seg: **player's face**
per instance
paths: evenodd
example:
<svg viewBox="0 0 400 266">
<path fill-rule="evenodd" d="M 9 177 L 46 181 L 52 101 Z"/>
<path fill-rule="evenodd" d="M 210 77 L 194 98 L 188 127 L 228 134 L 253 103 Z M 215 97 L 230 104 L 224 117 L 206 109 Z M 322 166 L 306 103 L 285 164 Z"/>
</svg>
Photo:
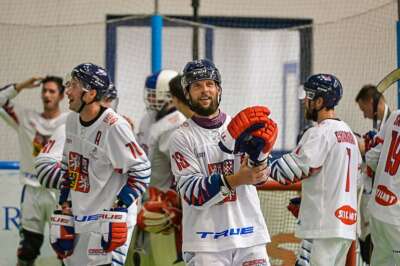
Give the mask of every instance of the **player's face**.
<svg viewBox="0 0 400 266">
<path fill-rule="evenodd" d="M 68 98 L 69 102 L 69 109 L 73 111 L 79 111 L 80 108 L 82 103 L 82 98 L 81 100 L 84 90 L 84 88 L 80 81 L 74 78 L 72 79 L 66 83 L 66 94 Z"/>
<path fill-rule="evenodd" d="M 357 102 L 361 111 L 363 112 L 364 118 L 374 119 L 373 118 L 373 108 L 372 99 L 368 99 L 370 100 L 360 100 Z"/>
<path fill-rule="evenodd" d="M 41 93 L 42 103 L 43 101 L 44 110 L 52 111 L 53 110 L 59 108 L 59 103 L 63 98 L 63 94 L 60 93 L 57 83 L 56 83 L 52 81 L 49 81 L 45 83 L 44 82 Z"/>
<path fill-rule="evenodd" d="M 191 105 L 192 110 L 196 113 L 201 116 L 210 116 L 214 114 L 218 111 L 218 107 L 219 103 L 218 102 L 220 91 L 219 86 L 212 80 L 199 80 L 190 85 L 189 94 Z"/>
</svg>

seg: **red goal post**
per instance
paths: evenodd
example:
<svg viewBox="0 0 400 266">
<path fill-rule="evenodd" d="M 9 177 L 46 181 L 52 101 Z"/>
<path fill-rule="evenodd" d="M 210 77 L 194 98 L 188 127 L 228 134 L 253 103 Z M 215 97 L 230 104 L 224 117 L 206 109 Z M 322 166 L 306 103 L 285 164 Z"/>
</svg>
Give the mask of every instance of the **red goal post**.
<svg viewBox="0 0 400 266">
<path fill-rule="evenodd" d="M 267 251 L 271 261 L 271 266 L 291 266 L 295 264 L 297 251 L 301 240 L 295 237 L 294 234 L 296 223 L 296 218 L 286 209 L 290 199 L 297 196 L 300 196 L 301 188 L 301 182 L 285 186 L 273 180 L 270 180 L 265 183 L 257 187 L 259 197 L 262 211 L 267 223 L 267 225 L 271 238 L 271 242 L 267 246 Z M 347 258 L 346 266 L 356 266 L 356 254 L 355 243 L 354 241 Z"/>
</svg>

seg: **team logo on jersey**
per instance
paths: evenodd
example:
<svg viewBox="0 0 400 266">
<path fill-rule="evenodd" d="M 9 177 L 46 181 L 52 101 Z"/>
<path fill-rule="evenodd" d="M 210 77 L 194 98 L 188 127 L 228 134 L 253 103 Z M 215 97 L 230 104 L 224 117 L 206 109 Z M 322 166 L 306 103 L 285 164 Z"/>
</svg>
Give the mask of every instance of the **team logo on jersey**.
<svg viewBox="0 0 400 266">
<path fill-rule="evenodd" d="M 378 185 L 376 191 L 375 197 L 375 201 L 380 205 L 385 206 L 390 206 L 396 204 L 398 200 L 396 195 L 385 186 L 383 185 Z"/>
<path fill-rule="evenodd" d="M 118 119 L 118 117 L 111 113 L 108 113 L 104 119 L 103 118 L 103 122 L 109 125 L 113 125 Z"/>
<path fill-rule="evenodd" d="M 221 162 L 208 164 L 208 171 L 210 176 L 213 174 L 221 174 L 225 176 L 233 175 L 234 169 L 233 167 L 234 161 L 231 159 Z M 235 190 L 234 192 L 224 198 L 224 200 L 220 203 L 236 201 L 237 198 Z"/>
<path fill-rule="evenodd" d="M 356 223 L 357 219 L 357 211 L 352 208 L 352 207 L 348 205 L 343 205 L 345 206 L 342 206 L 335 211 L 335 216 L 343 223 L 347 225 L 351 225 Z"/>
<path fill-rule="evenodd" d="M 68 164 L 68 174 L 72 181 L 70 185 L 70 188 L 76 191 L 87 193 L 90 191 L 90 187 L 88 170 L 89 160 L 81 155 L 75 152 L 71 152 L 69 153 Z"/>
<path fill-rule="evenodd" d="M 50 136 L 42 135 L 40 132 L 36 131 L 35 136 L 34 135 L 32 146 L 33 144 L 33 150 L 32 155 L 35 157 L 39 154 L 42 149 L 47 143 L 50 138 Z"/>
</svg>

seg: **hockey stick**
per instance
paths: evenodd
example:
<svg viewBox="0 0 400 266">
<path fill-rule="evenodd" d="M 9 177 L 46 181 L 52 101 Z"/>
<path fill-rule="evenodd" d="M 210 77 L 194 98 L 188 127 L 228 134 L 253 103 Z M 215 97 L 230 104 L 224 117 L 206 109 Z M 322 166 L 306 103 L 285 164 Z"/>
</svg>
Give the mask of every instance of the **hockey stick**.
<svg viewBox="0 0 400 266">
<path fill-rule="evenodd" d="M 377 91 L 381 93 L 383 93 L 395 82 L 399 80 L 400 80 L 400 68 L 397 68 L 384 77 L 378 84 L 377 87 Z"/>
<path fill-rule="evenodd" d="M 380 81 L 377 86 L 377 92 L 378 92 L 373 98 L 373 111 L 374 115 L 373 120 L 373 128 L 377 130 L 377 108 L 381 95 L 394 83 L 399 80 L 400 80 L 400 68 L 396 68 L 398 69 L 393 70 Z"/>
</svg>

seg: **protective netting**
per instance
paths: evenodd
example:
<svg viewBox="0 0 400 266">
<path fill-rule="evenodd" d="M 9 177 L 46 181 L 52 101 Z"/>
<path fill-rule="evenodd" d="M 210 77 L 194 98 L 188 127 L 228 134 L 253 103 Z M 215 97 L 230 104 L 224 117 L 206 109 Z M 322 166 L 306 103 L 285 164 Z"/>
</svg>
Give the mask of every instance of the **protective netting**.
<svg viewBox="0 0 400 266">
<path fill-rule="evenodd" d="M 201 57 L 211 54 L 222 75 L 223 96 L 222 101 L 223 110 L 233 115 L 247 105 L 262 104 L 271 108 L 273 117 L 278 123 L 280 131 L 276 149 L 281 150 L 292 150 L 300 125 L 301 110 L 297 98 L 297 90 L 305 74 L 320 72 L 334 73 L 341 81 L 344 87 L 344 96 L 337 109 L 338 116 L 349 124 L 355 132 L 364 133 L 371 127 L 372 123 L 364 119 L 354 99 L 361 86 L 368 83 L 376 84 L 382 77 L 396 67 L 396 40 L 397 0 L 335 1 L 268 1 L 255 0 L 249 3 L 239 0 L 201 0 L 200 5 L 200 16 L 214 16 L 210 23 L 200 25 L 199 52 Z M 0 57 L 3 64 L 0 70 L 0 86 L 24 80 L 34 75 L 44 75 L 51 74 L 63 76 L 76 65 L 83 62 L 93 62 L 113 68 L 120 99 L 119 111 L 134 118 L 137 125 L 144 112 L 143 87 L 145 78 L 150 72 L 151 42 L 150 15 L 154 10 L 154 1 L 129 1 L 119 0 L 107 1 L 49 0 L 23 1 L 7 0 L 0 3 Z M 185 63 L 191 59 L 192 30 L 190 1 L 159 0 L 159 13 L 164 16 L 163 47 L 163 67 L 181 71 Z M 292 193 L 280 196 L 279 192 L 259 192 L 271 234 L 292 230 L 294 222 L 285 207 Z M 18 160 L 18 141 L 13 130 L 0 121 L 0 160 Z M 15 100 L 20 105 L 42 111 L 39 89 L 22 92 Z M 393 87 L 384 94 L 390 106 L 397 109 L 397 91 Z M 117 17 L 107 21 L 105 15 L 136 14 L 130 17 Z M 309 20 L 311 24 L 292 24 L 289 20 Z M 283 224 L 276 227 L 270 225 L 273 220 Z M 271 22 L 274 26 L 265 22 L 271 17 L 277 19 Z M 63 102 L 63 108 L 67 110 L 67 101 Z M 179 21 L 174 15 L 181 15 Z"/>
<path fill-rule="evenodd" d="M 344 97 L 338 108 L 338 115 L 356 131 L 362 133 L 370 127 L 370 123 L 364 119 L 353 99 L 361 86 L 367 83 L 376 83 L 396 65 L 395 46 L 395 24 L 397 13 L 396 1 L 390 0 L 353 2 L 339 1 L 322 5 L 318 2 L 302 1 L 288 4 L 259 1 L 245 7 L 241 1 L 200 1 L 200 16 L 212 15 L 215 19 L 210 25 L 201 24 L 199 47 L 199 54 L 203 58 L 211 48 L 213 60 L 221 70 L 224 90 L 222 108 L 232 115 L 247 105 L 262 104 L 269 106 L 281 129 L 276 149 L 285 150 L 293 148 L 299 125 L 300 111 L 297 99 L 297 88 L 304 75 L 313 72 L 327 72 L 336 74 L 342 82 L 345 89 Z M 144 111 L 142 90 L 145 77 L 150 73 L 150 62 L 151 46 L 149 20 L 155 4 L 151 1 L 115 1 L 111 3 L 104 1 L 88 2 L 72 1 L 67 4 L 62 1 L 1 1 L 0 32 L 3 37 L 0 43 L 0 56 L 4 65 L 0 70 L 0 85 L 20 81 L 34 75 L 53 74 L 63 76 L 74 66 L 83 62 L 91 62 L 106 65 L 106 56 L 115 60 L 107 63 L 107 67 L 114 67 L 116 83 L 120 94 L 120 112 L 131 116 L 138 123 Z M 160 14 L 164 15 L 163 54 L 163 67 L 181 70 L 186 62 L 191 59 L 192 27 L 189 21 L 191 10 L 189 3 L 182 4 L 177 1 L 159 1 Z M 0 160 L 17 160 L 17 141 L 12 131 L 0 123 L 1 135 L 0 144 L 3 149 Z M 24 92 L 16 98 L 16 102 L 41 111 L 41 105 L 38 90 Z M 275 26 L 253 23 L 268 17 L 281 18 L 309 19 L 313 25 L 290 24 L 288 19 L 273 22 Z M 393 109 L 397 106 L 397 92 L 391 88 L 385 95 Z M 128 14 L 145 14 L 105 21 L 106 14 Z M 174 20 L 174 16 L 168 14 L 183 14 L 180 20 Z M 111 35 L 108 29 L 115 24 L 115 31 Z M 309 35 L 300 35 L 302 31 L 309 31 Z M 226 22 L 238 15 L 231 23 Z"/>
<path fill-rule="evenodd" d="M 300 195 L 300 191 L 280 190 L 268 190 L 266 187 L 261 190 L 258 190 L 262 211 L 267 223 L 267 227 L 271 238 L 271 243 L 268 244 L 267 249 L 272 265 L 294 265 L 300 240 L 294 236 L 296 221 L 295 217 L 288 211 L 287 206 L 290 199 Z"/>
</svg>

